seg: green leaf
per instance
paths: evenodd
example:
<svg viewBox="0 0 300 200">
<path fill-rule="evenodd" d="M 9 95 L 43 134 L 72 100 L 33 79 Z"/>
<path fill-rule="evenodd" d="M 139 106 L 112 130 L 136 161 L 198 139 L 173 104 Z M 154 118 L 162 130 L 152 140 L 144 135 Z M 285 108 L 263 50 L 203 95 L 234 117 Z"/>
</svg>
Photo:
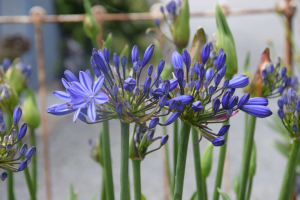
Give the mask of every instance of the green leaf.
<svg viewBox="0 0 300 200">
<path fill-rule="evenodd" d="M 235 192 L 236 196 L 237 198 L 238 196 L 239 191 L 239 187 L 240 183 L 239 185 L 240 179 L 239 173 L 234 179 L 232 184 L 234 192 Z"/>
<path fill-rule="evenodd" d="M 99 26 L 94 17 L 91 11 L 91 7 L 90 0 L 84 0 L 83 2 L 86 15 L 85 16 L 83 23 L 83 28 L 85 32 L 88 37 L 94 39 L 100 31 Z"/>
<path fill-rule="evenodd" d="M 34 129 L 38 127 L 40 123 L 40 114 L 39 114 L 35 98 L 33 91 L 31 89 L 27 88 L 25 91 L 25 99 L 24 103 L 22 107 L 23 114 L 22 116 L 22 120 L 27 123 L 29 127 Z"/>
<path fill-rule="evenodd" d="M 113 37 L 112 33 L 109 33 L 102 47 L 102 50 L 105 46 L 106 47 L 109 49 L 111 49 L 112 45 L 112 37 Z"/>
<path fill-rule="evenodd" d="M 227 68 L 226 72 L 226 76 L 228 77 L 232 77 L 233 75 L 237 73 L 238 67 L 236 51 L 235 44 L 233 37 L 228 25 L 224 14 L 223 13 L 221 8 L 217 2 L 215 10 L 217 29 L 218 29 L 217 34 L 217 46 L 218 48 L 222 47 L 223 48 L 227 58 L 226 61 Z"/>
<path fill-rule="evenodd" d="M 173 36 L 174 44 L 175 42 L 176 47 L 182 49 L 186 47 L 188 43 L 189 39 L 190 30 L 189 23 L 189 15 L 190 17 L 188 0 L 183 0 L 182 3 L 181 9 L 175 20 L 173 27 L 171 31 Z"/>
<path fill-rule="evenodd" d="M 197 191 L 195 191 L 190 199 L 191 200 L 197 200 Z"/>
<path fill-rule="evenodd" d="M 202 27 L 198 27 L 198 28 L 195 35 L 194 36 L 192 43 L 191 50 L 190 49 L 191 62 L 191 66 L 194 66 L 194 62 L 195 63 L 197 62 L 202 63 L 201 58 L 201 51 L 203 47 L 207 41 L 206 39 L 206 35 L 204 29 Z"/>
<path fill-rule="evenodd" d="M 69 200 L 77 200 L 77 195 L 75 191 L 74 192 L 74 188 L 72 184 L 70 186 L 70 193 Z"/>
<path fill-rule="evenodd" d="M 141 200 L 147 200 L 147 199 L 142 193 L 141 196 Z"/>
<path fill-rule="evenodd" d="M 206 147 L 203 153 L 202 152 L 201 160 L 201 164 L 202 176 L 206 178 L 209 176 L 211 170 L 213 158 L 213 144 L 209 142 Z"/>
<path fill-rule="evenodd" d="M 252 177 L 255 175 L 256 169 L 256 146 L 254 141 L 253 143 L 251 155 L 250 162 L 249 172 L 249 176 Z"/>
<path fill-rule="evenodd" d="M 228 194 L 223 191 L 222 190 L 218 188 L 218 191 L 221 196 L 222 196 L 223 200 L 231 200 L 231 199 L 228 195 Z"/>
</svg>

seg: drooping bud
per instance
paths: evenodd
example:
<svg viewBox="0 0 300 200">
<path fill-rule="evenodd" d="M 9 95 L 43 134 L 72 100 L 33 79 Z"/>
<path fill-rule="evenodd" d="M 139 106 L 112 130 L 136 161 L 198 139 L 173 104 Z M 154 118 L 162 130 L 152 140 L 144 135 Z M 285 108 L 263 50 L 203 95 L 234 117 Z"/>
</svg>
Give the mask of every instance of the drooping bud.
<svg viewBox="0 0 300 200">
<path fill-rule="evenodd" d="M 223 136 L 226 132 L 227 134 L 228 129 L 229 131 L 230 125 L 225 125 L 223 126 L 222 126 L 218 133 L 218 136 Z"/>
<path fill-rule="evenodd" d="M 220 100 L 217 98 L 216 97 L 213 101 L 213 108 L 215 115 L 218 111 L 220 106 Z"/>
<path fill-rule="evenodd" d="M 153 117 L 155 118 L 152 118 L 149 124 L 149 128 L 151 129 L 156 127 L 159 122 L 159 118 L 157 117 Z"/>
<path fill-rule="evenodd" d="M 20 128 L 19 130 L 18 137 L 18 141 L 20 141 L 25 135 L 27 131 L 27 124 L 25 123 L 23 123 Z"/>
<path fill-rule="evenodd" d="M 116 110 L 119 117 L 123 116 L 122 115 L 123 109 L 122 104 L 118 103 L 116 105 Z"/>
<path fill-rule="evenodd" d="M 179 117 L 180 113 L 178 112 L 173 112 L 175 113 L 171 113 L 173 114 L 168 118 L 164 124 L 166 126 L 171 124 L 172 123 Z"/>
<path fill-rule="evenodd" d="M 167 143 L 169 136 L 170 135 L 165 135 L 161 137 L 161 139 L 160 146 L 162 146 Z"/>
<path fill-rule="evenodd" d="M 218 136 L 218 137 L 211 141 L 214 146 L 221 146 L 225 144 L 226 140 L 223 136 Z"/>
</svg>

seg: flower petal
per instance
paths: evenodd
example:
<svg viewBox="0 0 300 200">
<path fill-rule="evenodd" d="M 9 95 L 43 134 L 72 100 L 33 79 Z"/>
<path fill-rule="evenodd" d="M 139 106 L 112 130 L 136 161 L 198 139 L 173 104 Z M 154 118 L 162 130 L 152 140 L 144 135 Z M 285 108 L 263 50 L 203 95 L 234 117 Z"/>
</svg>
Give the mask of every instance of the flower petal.
<svg viewBox="0 0 300 200">
<path fill-rule="evenodd" d="M 76 81 L 74 82 L 79 82 L 77 78 L 71 71 L 67 70 L 64 72 L 64 74 L 65 76 L 68 81 L 71 82 Z"/>
<path fill-rule="evenodd" d="M 61 91 L 53 91 L 53 94 L 57 97 L 65 101 L 71 101 L 71 98 L 69 93 Z"/>
<path fill-rule="evenodd" d="M 48 107 L 46 111 L 51 114 L 56 115 L 63 115 L 68 114 L 75 111 L 75 109 L 71 109 L 66 106 L 66 104 L 57 104 L 53 105 L 49 107 Z M 64 107 L 60 105 L 65 105 L 65 107 Z M 60 109 L 58 109 L 56 108 L 60 107 Z"/>
<path fill-rule="evenodd" d="M 249 83 L 249 78 L 245 75 L 240 75 L 236 77 L 235 77 L 229 81 L 229 83 L 227 87 L 228 88 L 241 88 L 246 87 Z"/>
<path fill-rule="evenodd" d="M 80 71 L 79 76 L 80 82 L 85 88 L 89 93 L 92 93 L 92 82 L 91 78 L 85 73 L 86 72 Z"/>
<path fill-rule="evenodd" d="M 75 113 L 73 117 L 73 123 L 75 123 L 78 117 L 78 116 L 80 113 L 81 108 L 78 108 Z"/>
<path fill-rule="evenodd" d="M 268 99 L 267 99 L 263 97 L 253 97 L 255 98 L 250 98 L 246 104 L 244 105 L 258 105 L 267 106 L 268 104 Z"/>
<path fill-rule="evenodd" d="M 104 80 L 104 75 L 100 75 L 102 76 L 98 77 L 97 81 L 95 82 L 93 88 L 93 92 L 96 93 L 100 90 L 103 84 Z"/>
<path fill-rule="evenodd" d="M 78 98 L 74 100 L 71 102 L 69 103 L 73 106 L 71 107 L 75 109 L 79 108 L 83 108 L 87 106 L 87 100 L 85 98 L 81 97 L 79 98 Z"/>
<path fill-rule="evenodd" d="M 108 101 L 109 99 L 105 93 L 101 92 L 99 93 L 95 96 L 95 100 L 97 104 L 102 104 Z"/>
<path fill-rule="evenodd" d="M 66 90 L 67 89 L 68 89 L 71 85 L 66 79 L 62 78 L 62 82 Z"/>
<path fill-rule="evenodd" d="M 78 82 L 72 82 L 73 84 L 74 85 L 70 87 L 66 90 L 70 93 L 76 96 L 88 96 L 88 92 L 83 85 L 82 85 Z"/>
<path fill-rule="evenodd" d="M 96 118 L 96 112 L 95 103 L 93 100 L 90 105 L 88 107 L 87 113 L 89 117 L 92 122 L 95 122 Z"/>
</svg>

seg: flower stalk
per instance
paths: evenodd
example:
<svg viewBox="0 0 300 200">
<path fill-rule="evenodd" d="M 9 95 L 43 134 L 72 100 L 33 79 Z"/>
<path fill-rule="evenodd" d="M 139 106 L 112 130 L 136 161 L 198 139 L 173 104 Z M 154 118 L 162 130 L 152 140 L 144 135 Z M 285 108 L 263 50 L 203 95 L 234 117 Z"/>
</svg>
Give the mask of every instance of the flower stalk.
<svg viewBox="0 0 300 200">
<path fill-rule="evenodd" d="M 241 170 L 240 181 L 240 187 L 239 191 L 238 200 L 244 200 L 246 196 L 246 189 L 249 172 L 250 159 L 252 150 L 254 137 L 256 121 L 256 117 L 252 116 L 250 116 L 248 125 L 249 129 L 246 137 L 244 149 L 243 154 L 242 166 Z"/>
<path fill-rule="evenodd" d="M 135 200 L 141 200 L 141 179 L 140 168 L 141 160 L 132 160 L 133 172 L 134 189 L 134 194 Z"/>
<path fill-rule="evenodd" d="M 182 199 L 184 180 L 185 171 L 187 152 L 188 148 L 188 144 L 190 133 L 191 125 L 183 121 L 182 121 L 181 125 L 181 129 L 180 134 L 178 151 L 177 166 L 176 174 L 175 178 L 174 195 L 174 199 L 176 200 L 180 200 Z"/>
<path fill-rule="evenodd" d="M 33 155 L 31 160 L 32 170 L 32 185 L 34 192 L 35 196 L 37 192 L 37 164 L 36 155 L 37 154 Z M 32 146 L 36 146 L 35 131 L 35 129 L 34 128 L 30 128 L 30 145 Z"/>
<path fill-rule="evenodd" d="M 123 200 L 127 200 L 128 198 L 128 183 L 129 179 L 128 174 L 129 156 L 129 124 L 121 121 L 121 164 L 120 181 L 121 185 L 120 192 L 120 199 Z"/>
<path fill-rule="evenodd" d="M 7 179 L 7 188 L 8 200 L 13 200 L 15 199 L 14 195 L 13 184 L 13 173 L 11 171 L 7 171 L 8 176 Z M 6 118 L 6 123 L 7 121 L 6 125 L 7 127 L 11 127 L 12 125 L 12 121 L 13 117 L 12 115 L 7 113 Z"/>
<path fill-rule="evenodd" d="M 297 165 L 297 159 L 300 147 L 300 141 L 294 140 L 293 143 L 290 155 L 286 169 L 282 186 L 279 199 L 280 200 L 288 199 L 290 197 L 294 187 L 294 182 L 293 182 L 295 174 L 295 169 Z"/>
<path fill-rule="evenodd" d="M 205 200 L 204 185 L 201 168 L 200 150 L 198 140 L 199 140 L 198 131 L 194 128 L 192 128 L 192 137 L 193 149 L 194 161 L 195 175 L 196 181 L 197 195 L 197 199 L 200 200 Z"/>
</svg>

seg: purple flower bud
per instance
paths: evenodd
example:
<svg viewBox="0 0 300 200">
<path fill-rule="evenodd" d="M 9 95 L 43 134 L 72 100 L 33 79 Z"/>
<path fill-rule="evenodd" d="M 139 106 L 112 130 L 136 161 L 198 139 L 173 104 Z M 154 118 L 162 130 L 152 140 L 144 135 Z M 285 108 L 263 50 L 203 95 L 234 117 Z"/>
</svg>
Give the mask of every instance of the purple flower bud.
<svg viewBox="0 0 300 200">
<path fill-rule="evenodd" d="M 151 83 L 151 81 L 152 81 L 150 76 L 149 76 L 145 79 L 144 86 L 144 93 L 147 93 L 150 87 Z"/>
<path fill-rule="evenodd" d="M 206 81 L 208 81 L 209 82 L 213 76 L 214 74 L 214 70 L 212 68 L 208 68 L 210 69 L 207 69 L 205 77 Z"/>
<path fill-rule="evenodd" d="M 162 89 L 163 94 L 167 94 L 165 95 L 169 94 L 170 88 L 170 81 L 166 79 L 162 85 L 161 89 Z"/>
<path fill-rule="evenodd" d="M 164 7 L 162 5 L 160 8 L 160 10 L 164 15 Z"/>
<path fill-rule="evenodd" d="M 248 102 L 247 101 L 246 105 L 258 105 L 267 106 L 268 104 L 268 100 L 266 98 L 262 97 L 253 97 L 255 98 L 250 98 Z"/>
<path fill-rule="evenodd" d="M 263 69 L 262 72 L 262 76 L 263 78 L 267 78 L 268 74 L 266 69 Z"/>
<path fill-rule="evenodd" d="M 180 101 L 176 101 L 175 106 L 176 111 L 180 113 L 181 113 L 184 107 L 181 101 L 179 100 Z"/>
<path fill-rule="evenodd" d="M 285 68 L 284 66 L 281 70 L 281 75 L 282 77 L 286 76 L 287 70 L 286 66 Z"/>
<path fill-rule="evenodd" d="M 229 83 L 228 88 L 241 88 L 246 87 L 249 83 L 249 78 L 247 76 L 243 75 L 238 75 L 240 76 L 237 76 L 230 80 Z"/>
<path fill-rule="evenodd" d="M 97 66 L 104 74 L 108 73 L 108 67 L 106 62 L 98 53 L 94 53 L 92 57 L 92 58 Z"/>
<path fill-rule="evenodd" d="M 217 61 L 217 63 L 216 68 L 218 72 L 221 68 L 223 68 L 224 65 L 226 61 L 226 54 L 224 52 L 220 52 L 222 53 L 219 53 Z"/>
<path fill-rule="evenodd" d="M 267 68 L 268 73 L 272 73 L 270 74 L 274 73 L 274 68 L 273 64 L 270 64 Z"/>
<path fill-rule="evenodd" d="M 225 144 L 226 140 L 223 136 L 218 136 L 218 137 L 214 139 L 211 141 L 214 146 L 221 146 Z"/>
<path fill-rule="evenodd" d="M 230 125 L 225 125 L 223 126 L 222 126 L 218 133 L 218 136 L 223 136 L 226 132 L 227 134 L 228 129 L 229 131 Z"/>
<path fill-rule="evenodd" d="M 230 99 L 232 95 L 231 96 L 230 92 L 227 91 L 223 94 L 222 99 L 222 107 L 227 110 L 226 108 L 228 108 L 228 106 Z"/>
<path fill-rule="evenodd" d="M 203 46 L 201 54 L 202 63 L 205 64 L 207 61 L 209 57 L 210 53 L 210 45 L 207 43 Z"/>
<path fill-rule="evenodd" d="M 159 73 L 155 73 L 154 77 L 156 78 L 154 78 L 156 81 L 157 77 L 158 76 L 159 76 L 158 80 L 154 83 L 157 88 L 159 87 L 159 86 L 162 82 L 162 77 L 161 79 L 160 75 L 157 74 Z"/>
<path fill-rule="evenodd" d="M 153 71 L 153 66 L 154 65 L 150 64 L 147 70 L 148 76 L 151 76 Z"/>
<path fill-rule="evenodd" d="M 3 123 L 4 123 L 4 121 L 2 112 L 0 112 L 0 124 Z"/>
<path fill-rule="evenodd" d="M 134 62 L 133 65 L 133 71 L 136 73 L 139 69 L 138 62 Z"/>
<path fill-rule="evenodd" d="M 174 2 L 173 0 L 169 2 L 166 6 L 167 11 L 171 14 L 175 14 L 176 12 L 176 5 L 175 0 Z"/>
<path fill-rule="evenodd" d="M 197 62 L 196 62 L 193 67 L 195 73 L 199 78 L 200 76 L 200 64 Z"/>
<path fill-rule="evenodd" d="M 138 46 L 135 45 L 132 50 L 131 55 L 132 59 L 132 63 L 139 61 L 138 60 L 138 55 L 139 53 Z"/>
<path fill-rule="evenodd" d="M 215 86 L 216 88 L 218 86 L 221 81 L 222 77 L 219 73 L 217 73 L 214 78 Z"/>
<path fill-rule="evenodd" d="M 173 51 L 172 58 L 172 63 L 174 68 L 179 68 L 183 69 L 183 60 L 181 55 L 176 51 L 174 53 Z"/>
<path fill-rule="evenodd" d="M 16 126 L 18 123 L 22 115 L 22 111 L 20 107 L 18 106 L 16 106 L 13 112 L 13 126 Z"/>
<path fill-rule="evenodd" d="M 233 110 L 231 109 L 229 110 L 227 110 L 227 114 L 230 118 L 233 112 Z"/>
<path fill-rule="evenodd" d="M 295 105 L 295 108 L 297 112 L 300 112 L 300 101 L 298 100 Z"/>
<path fill-rule="evenodd" d="M 154 45 L 152 44 L 150 45 L 149 45 L 145 51 L 143 59 L 142 66 L 140 67 L 144 67 L 150 60 L 153 54 L 154 49 Z"/>
<path fill-rule="evenodd" d="M 287 104 L 287 95 L 286 94 L 282 94 L 282 99 L 284 104 Z"/>
<path fill-rule="evenodd" d="M 25 156 L 25 158 L 29 159 L 34 155 L 36 151 L 36 146 L 35 148 L 34 146 L 30 148 L 27 152 Z"/>
<path fill-rule="evenodd" d="M 127 78 L 124 82 L 123 88 L 127 91 L 133 91 L 136 85 L 136 80 L 132 78 Z"/>
<path fill-rule="evenodd" d="M 192 107 L 191 107 L 193 111 L 197 112 L 201 112 L 203 108 L 202 102 L 201 101 L 197 101 L 192 103 Z"/>
<path fill-rule="evenodd" d="M 280 94 L 282 94 L 284 90 L 284 87 L 283 86 L 279 86 L 277 89 Z"/>
<path fill-rule="evenodd" d="M 190 55 L 185 48 L 184 50 L 183 48 L 182 53 L 182 57 L 183 61 L 188 69 L 189 67 L 190 69 L 191 63 L 191 59 Z"/>
<path fill-rule="evenodd" d="M 151 129 L 156 127 L 159 122 L 159 118 L 157 117 L 153 117 L 155 118 L 152 118 L 149 124 L 149 128 Z"/>
<path fill-rule="evenodd" d="M 129 110 L 131 109 L 131 107 L 128 101 L 124 100 L 126 101 L 123 102 L 125 107 Z"/>
<path fill-rule="evenodd" d="M 191 95 L 187 94 L 185 95 L 181 95 L 174 98 L 173 99 L 173 100 L 178 101 L 180 100 L 183 104 L 185 106 L 191 103 L 193 99 L 193 97 Z M 167 107 L 168 105 L 170 101 L 170 100 L 166 102 Z"/>
<path fill-rule="evenodd" d="M 110 53 L 107 47 L 104 47 L 103 51 L 105 59 L 105 60 L 107 63 L 108 64 L 110 60 Z"/>
<path fill-rule="evenodd" d="M 27 131 L 27 124 L 25 123 L 23 123 L 20 128 L 19 130 L 18 137 L 18 141 L 20 141 L 25 135 Z"/>
<path fill-rule="evenodd" d="M 163 93 L 162 94 L 162 89 L 160 88 L 158 88 L 154 90 L 153 91 L 152 95 L 157 99 L 160 99 L 158 98 L 162 97 Z"/>
<path fill-rule="evenodd" d="M 125 67 L 127 62 L 127 58 L 124 54 L 121 59 L 121 62 L 122 68 L 126 68 Z M 123 70 L 124 70 L 125 69 L 123 69 Z"/>
<path fill-rule="evenodd" d="M 245 111 L 243 112 L 247 112 L 246 113 L 259 118 L 264 118 L 269 116 L 273 114 L 272 113 L 270 109 L 268 107 L 259 105 L 247 105 L 247 104 L 243 106 L 240 110 Z"/>
<path fill-rule="evenodd" d="M 117 53 L 114 53 L 113 56 L 113 60 L 115 69 L 118 71 L 119 71 L 119 57 Z"/>
<path fill-rule="evenodd" d="M 176 79 L 171 79 L 170 82 L 170 89 L 169 90 L 170 92 L 174 90 L 178 85 L 178 80 Z"/>
<path fill-rule="evenodd" d="M 74 81 L 79 82 L 77 78 L 71 71 L 67 70 L 64 72 L 64 74 L 66 78 L 69 82 L 73 82 Z"/>
<path fill-rule="evenodd" d="M 167 96 L 165 95 L 163 95 L 160 101 L 160 108 L 162 109 L 166 104 L 167 100 Z"/>
<path fill-rule="evenodd" d="M 292 128 L 296 135 L 297 133 L 297 125 L 294 123 L 292 127 Z"/>
<path fill-rule="evenodd" d="M 159 29 L 160 25 L 160 20 L 159 19 L 155 19 L 154 22 L 155 24 Z"/>
<path fill-rule="evenodd" d="M 179 83 L 182 83 L 184 79 L 184 73 L 183 68 L 174 68 L 174 74 L 177 79 Z"/>
<path fill-rule="evenodd" d="M 285 87 L 288 87 L 291 83 L 291 78 L 289 76 L 285 82 Z"/>
<path fill-rule="evenodd" d="M 199 90 L 201 86 L 201 82 L 200 79 L 197 79 L 195 82 L 195 89 L 198 91 Z"/>
<path fill-rule="evenodd" d="M 209 97 L 210 96 L 212 96 L 213 95 L 215 90 L 213 86 L 210 86 L 208 90 Z"/>
<path fill-rule="evenodd" d="M 220 100 L 217 98 L 216 97 L 213 101 L 213 108 L 215 115 L 217 113 L 220 107 Z"/>
<path fill-rule="evenodd" d="M 245 93 L 241 98 L 237 106 L 237 110 L 238 109 L 242 107 L 249 101 L 250 97 L 250 93 Z"/>
<path fill-rule="evenodd" d="M 1 173 L 0 179 L 3 181 L 8 177 L 8 175 L 6 171 L 5 171 Z"/>
<path fill-rule="evenodd" d="M 233 96 L 230 100 L 229 104 L 227 106 L 226 110 L 232 109 L 235 105 L 237 105 L 239 99 L 238 96 Z"/>
<path fill-rule="evenodd" d="M 284 115 L 284 113 L 282 109 L 279 109 L 278 111 L 278 115 L 283 121 Z"/>
<path fill-rule="evenodd" d="M 118 88 L 115 84 L 113 87 L 113 92 L 114 96 L 117 96 L 118 94 Z"/>
<path fill-rule="evenodd" d="M 98 65 L 94 65 L 91 67 L 93 67 L 95 75 L 97 76 L 98 79 L 102 74 L 100 70 L 97 66 Z"/>
<path fill-rule="evenodd" d="M 25 155 L 28 149 L 28 147 L 26 143 L 24 143 L 20 149 L 20 156 L 21 156 Z"/>
<path fill-rule="evenodd" d="M 218 73 L 222 76 L 220 77 L 224 77 L 226 72 L 226 67 L 227 69 L 226 65 L 226 63 L 220 70 Z"/>
<path fill-rule="evenodd" d="M 18 170 L 18 171 L 22 171 L 27 167 L 27 163 L 28 159 L 25 158 L 20 164 Z"/>
<path fill-rule="evenodd" d="M 279 108 L 283 109 L 284 104 L 283 103 L 282 99 L 278 99 L 277 104 Z"/>
<path fill-rule="evenodd" d="M 192 76 L 194 75 L 194 68 L 190 68 L 189 71 L 189 75 Z"/>
<path fill-rule="evenodd" d="M 122 115 L 123 109 L 122 104 L 118 103 L 116 105 L 116 111 L 119 117 L 123 116 Z"/>
<path fill-rule="evenodd" d="M 223 89 L 224 89 L 228 88 L 229 82 L 228 78 L 227 80 L 226 78 L 223 83 Z"/>
<path fill-rule="evenodd" d="M 169 108 L 169 112 L 170 112 L 174 109 L 176 102 L 176 101 L 172 99 L 170 100 L 169 101 L 169 106 L 168 104 Z"/>
<path fill-rule="evenodd" d="M 165 135 L 161 137 L 161 141 L 160 146 L 162 146 L 167 143 L 169 136 L 170 135 Z"/>
<path fill-rule="evenodd" d="M 160 59 L 160 63 L 159 61 L 157 72 L 159 76 L 162 72 L 164 68 L 165 62 L 163 59 L 161 61 Z"/>
<path fill-rule="evenodd" d="M 150 142 L 153 138 L 155 132 L 153 131 L 155 130 L 150 130 L 147 135 L 147 141 Z"/>
<path fill-rule="evenodd" d="M 164 124 L 166 126 L 171 124 L 172 123 L 179 117 L 180 113 L 178 112 L 173 112 L 175 113 L 171 113 L 173 114 L 168 118 Z"/>
</svg>

